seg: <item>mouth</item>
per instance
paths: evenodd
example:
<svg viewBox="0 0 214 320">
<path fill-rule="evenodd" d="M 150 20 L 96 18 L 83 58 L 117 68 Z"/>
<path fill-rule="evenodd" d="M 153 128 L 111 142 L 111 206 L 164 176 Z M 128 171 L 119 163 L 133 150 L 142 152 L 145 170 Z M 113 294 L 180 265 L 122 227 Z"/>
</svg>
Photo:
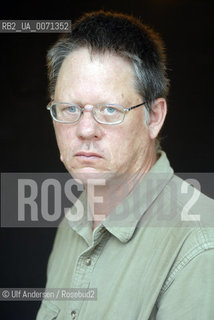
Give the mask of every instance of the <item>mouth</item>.
<svg viewBox="0 0 214 320">
<path fill-rule="evenodd" d="M 100 155 L 100 154 L 92 152 L 77 152 L 74 156 L 79 159 L 90 161 L 91 160 L 96 160 L 104 158 Z"/>
</svg>

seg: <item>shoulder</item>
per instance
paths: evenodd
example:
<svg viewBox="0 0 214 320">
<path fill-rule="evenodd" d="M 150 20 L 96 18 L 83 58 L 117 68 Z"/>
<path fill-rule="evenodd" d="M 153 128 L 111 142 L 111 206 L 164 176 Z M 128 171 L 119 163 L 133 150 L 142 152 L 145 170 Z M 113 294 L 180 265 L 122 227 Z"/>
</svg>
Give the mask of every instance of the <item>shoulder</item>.
<svg viewBox="0 0 214 320">
<path fill-rule="evenodd" d="M 168 208 L 170 207 L 171 213 L 173 210 L 173 215 L 178 224 L 185 227 L 197 226 L 212 227 L 214 228 L 214 200 L 210 198 L 201 192 L 201 188 L 199 180 L 194 179 L 186 179 L 184 180 L 177 176 L 173 175 L 172 179 L 168 182 L 166 186 L 162 195 L 163 199 L 168 202 Z"/>
</svg>

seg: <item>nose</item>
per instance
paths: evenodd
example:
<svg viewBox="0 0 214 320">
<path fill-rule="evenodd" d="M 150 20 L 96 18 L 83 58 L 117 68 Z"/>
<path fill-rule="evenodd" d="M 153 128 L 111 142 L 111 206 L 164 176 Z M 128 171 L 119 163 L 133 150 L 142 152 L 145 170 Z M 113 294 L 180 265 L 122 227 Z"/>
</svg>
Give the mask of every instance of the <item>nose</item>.
<svg viewBox="0 0 214 320">
<path fill-rule="evenodd" d="M 77 136 L 82 139 L 87 140 L 98 140 L 101 138 L 102 134 L 102 130 L 101 126 L 94 118 L 92 112 L 92 106 L 90 105 L 86 105 L 84 108 L 84 110 L 82 115 L 78 123 L 77 124 Z"/>
</svg>

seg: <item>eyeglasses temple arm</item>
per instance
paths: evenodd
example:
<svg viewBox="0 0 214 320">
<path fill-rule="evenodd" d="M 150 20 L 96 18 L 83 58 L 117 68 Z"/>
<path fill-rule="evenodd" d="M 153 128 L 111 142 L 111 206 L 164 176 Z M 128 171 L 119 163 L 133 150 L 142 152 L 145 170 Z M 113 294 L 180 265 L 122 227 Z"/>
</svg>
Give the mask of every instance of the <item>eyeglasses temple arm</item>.
<svg viewBox="0 0 214 320">
<path fill-rule="evenodd" d="M 126 108 L 125 111 L 129 111 L 136 108 L 142 106 L 143 104 L 144 106 L 146 102 L 144 102 L 142 103 L 132 107 Z"/>
</svg>

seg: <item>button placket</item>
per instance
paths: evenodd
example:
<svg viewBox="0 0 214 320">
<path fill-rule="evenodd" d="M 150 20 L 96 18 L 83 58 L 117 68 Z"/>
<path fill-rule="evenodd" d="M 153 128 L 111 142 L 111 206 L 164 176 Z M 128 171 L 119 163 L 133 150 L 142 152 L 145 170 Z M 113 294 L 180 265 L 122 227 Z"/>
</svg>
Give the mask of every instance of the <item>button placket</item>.
<svg viewBox="0 0 214 320">
<path fill-rule="evenodd" d="M 104 232 L 98 232 L 100 233 L 96 234 L 93 240 L 91 245 L 87 249 L 82 252 L 78 258 L 77 263 L 74 274 L 73 274 L 71 287 L 82 288 L 88 288 L 90 283 L 91 275 L 94 267 L 101 253 L 103 247 L 104 247 L 107 234 Z M 71 319 L 77 319 L 83 303 L 84 302 L 83 300 L 77 301 L 73 300 L 70 305 L 70 313 Z M 78 310 L 77 314 L 77 311 L 74 310 Z"/>
</svg>

